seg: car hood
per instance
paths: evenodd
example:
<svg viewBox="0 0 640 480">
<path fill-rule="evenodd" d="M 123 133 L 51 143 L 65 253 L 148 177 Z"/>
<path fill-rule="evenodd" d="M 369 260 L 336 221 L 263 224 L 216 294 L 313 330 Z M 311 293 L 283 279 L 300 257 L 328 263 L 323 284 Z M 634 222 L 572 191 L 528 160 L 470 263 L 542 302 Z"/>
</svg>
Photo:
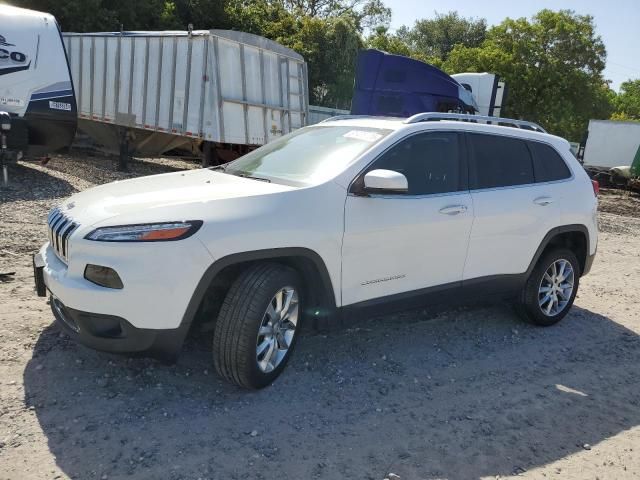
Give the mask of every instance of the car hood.
<svg viewBox="0 0 640 480">
<path fill-rule="evenodd" d="M 61 204 L 60 208 L 77 222 L 86 225 L 92 225 L 116 217 L 121 217 L 137 221 L 138 217 L 150 222 L 155 221 L 189 219 L 193 211 L 192 206 L 201 206 L 212 201 L 242 197 L 252 197 L 272 194 L 294 189 L 294 187 L 234 176 L 206 169 L 162 174 L 115 182 L 92 188 L 74 195 Z"/>
</svg>

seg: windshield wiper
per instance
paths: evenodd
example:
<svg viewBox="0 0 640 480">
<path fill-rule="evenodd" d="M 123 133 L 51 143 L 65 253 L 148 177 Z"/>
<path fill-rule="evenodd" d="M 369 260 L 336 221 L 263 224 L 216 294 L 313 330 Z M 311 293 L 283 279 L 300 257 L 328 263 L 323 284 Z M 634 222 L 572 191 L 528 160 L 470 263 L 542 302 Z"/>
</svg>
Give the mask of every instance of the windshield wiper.
<svg viewBox="0 0 640 480">
<path fill-rule="evenodd" d="M 232 174 L 243 178 L 245 178 L 252 179 L 269 183 L 271 183 L 271 180 L 261 177 L 253 176 L 249 174 L 245 173 L 238 172 Z"/>
</svg>

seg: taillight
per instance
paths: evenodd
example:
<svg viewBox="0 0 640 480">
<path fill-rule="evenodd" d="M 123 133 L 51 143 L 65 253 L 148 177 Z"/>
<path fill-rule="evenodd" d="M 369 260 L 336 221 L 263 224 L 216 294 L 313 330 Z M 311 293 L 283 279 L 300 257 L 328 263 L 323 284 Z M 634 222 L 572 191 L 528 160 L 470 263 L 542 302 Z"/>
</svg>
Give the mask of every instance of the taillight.
<svg viewBox="0 0 640 480">
<path fill-rule="evenodd" d="M 599 195 L 600 187 L 599 182 L 596 180 L 591 180 L 594 193 L 594 195 L 597 197 Z"/>
</svg>

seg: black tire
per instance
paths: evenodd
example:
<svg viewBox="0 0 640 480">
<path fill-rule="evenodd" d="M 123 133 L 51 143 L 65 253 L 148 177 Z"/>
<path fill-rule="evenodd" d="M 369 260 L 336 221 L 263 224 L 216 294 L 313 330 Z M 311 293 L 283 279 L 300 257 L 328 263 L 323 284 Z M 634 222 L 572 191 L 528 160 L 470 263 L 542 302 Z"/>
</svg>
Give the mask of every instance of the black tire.
<svg viewBox="0 0 640 480">
<path fill-rule="evenodd" d="M 522 293 L 518 310 L 525 320 L 540 326 L 550 326 L 555 324 L 564 318 L 570 310 L 579 287 L 579 281 L 581 273 L 580 265 L 574 253 L 568 249 L 562 248 L 558 248 L 545 253 L 539 260 L 535 267 L 528 278 Z M 548 268 L 555 262 L 560 259 L 564 259 L 570 263 L 574 273 L 573 290 L 567 303 L 561 311 L 554 315 L 546 315 L 542 310 L 539 304 L 539 289 L 544 275 Z"/>
<path fill-rule="evenodd" d="M 254 389 L 262 388 L 272 383 L 282 371 L 291 355 L 300 332 L 301 319 L 299 318 L 293 339 L 285 356 L 273 371 L 266 373 L 259 368 L 256 353 L 258 333 L 268 306 L 276 293 L 286 286 L 292 287 L 301 295 L 301 285 L 299 277 L 295 271 L 285 266 L 274 263 L 262 263 L 249 268 L 238 277 L 231 286 L 221 307 L 214 331 L 213 342 L 213 359 L 216 370 L 220 376 L 229 382 L 245 388 Z M 298 315 L 302 316 L 302 299 L 299 295 L 298 306 Z"/>
</svg>

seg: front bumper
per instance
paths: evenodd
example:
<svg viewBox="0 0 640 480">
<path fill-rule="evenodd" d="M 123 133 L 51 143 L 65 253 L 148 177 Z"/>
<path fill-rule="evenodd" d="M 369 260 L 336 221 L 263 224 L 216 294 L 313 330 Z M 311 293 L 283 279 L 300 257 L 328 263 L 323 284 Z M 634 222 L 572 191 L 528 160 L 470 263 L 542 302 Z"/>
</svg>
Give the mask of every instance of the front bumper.
<svg viewBox="0 0 640 480">
<path fill-rule="evenodd" d="M 75 243 L 69 263 L 62 262 L 47 242 L 33 258 L 36 289 L 41 296 L 51 295 L 52 310 L 61 328 L 75 340 L 94 349 L 118 353 L 147 351 L 151 353 L 177 354 L 190 327 L 191 319 L 185 316 L 188 304 L 203 273 L 212 260 L 208 252 L 197 239 L 191 238 L 169 244 L 159 242 L 148 245 L 117 245 L 95 242 Z M 84 269 L 89 263 L 113 267 L 123 279 L 124 289 L 113 289 L 97 285 L 84 278 Z"/>
<path fill-rule="evenodd" d="M 60 328 L 74 340 L 84 345 L 97 350 L 114 353 L 130 353 L 141 352 L 166 358 L 173 358 L 178 354 L 187 332 L 184 328 L 180 328 L 169 330 L 156 330 L 137 328 L 125 319 L 119 317 L 81 311 L 67 307 L 55 296 L 51 295 L 50 302 L 52 311 Z"/>
</svg>

